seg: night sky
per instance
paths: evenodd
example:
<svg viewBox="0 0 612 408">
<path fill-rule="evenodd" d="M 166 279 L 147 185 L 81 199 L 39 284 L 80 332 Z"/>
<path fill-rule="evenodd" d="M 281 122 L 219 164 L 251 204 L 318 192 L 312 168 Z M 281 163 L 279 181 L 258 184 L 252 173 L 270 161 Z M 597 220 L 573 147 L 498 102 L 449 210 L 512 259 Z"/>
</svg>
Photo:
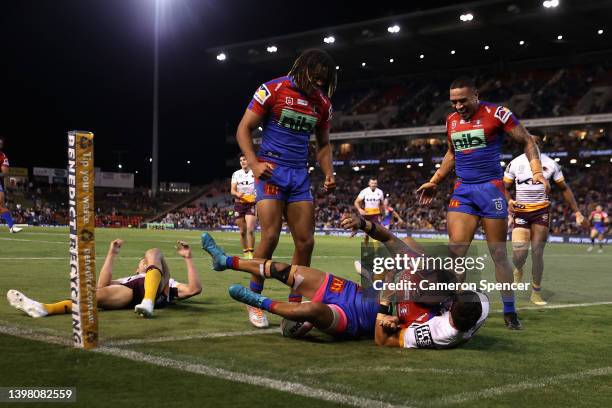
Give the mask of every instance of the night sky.
<svg viewBox="0 0 612 408">
<path fill-rule="evenodd" d="M 16 0 L 3 2 L 0 18 L 1 74 L 1 99 L 0 134 L 7 138 L 5 149 L 13 167 L 65 167 L 66 131 L 73 129 L 91 130 L 96 134 L 96 165 L 106 171 L 117 171 L 117 164 L 122 162 L 124 171 L 139 171 L 136 181 L 137 185 L 148 183 L 150 170 L 148 159 L 151 149 L 152 109 L 154 0 Z M 402 6 L 395 5 L 346 8 L 329 1 L 302 2 L 303 7 L 290 6 L 284 1 L 162 0 L 166 5 L 163 16 L 160 49 L 160 181 L 186 181 L 199 184 L 224 176 L 225 156 L 231 152 L 225 145 L 226 129 L 234 130 L 255 88 L 262 82 L 286 73 L 290 67 L 280 65 L 274 74 L 252 66 L 219 63 L 205 50 L 210 47 L 414 11 L 420 3 L 430 9 L 442 2 L 407 2 Z"/>
</svg>

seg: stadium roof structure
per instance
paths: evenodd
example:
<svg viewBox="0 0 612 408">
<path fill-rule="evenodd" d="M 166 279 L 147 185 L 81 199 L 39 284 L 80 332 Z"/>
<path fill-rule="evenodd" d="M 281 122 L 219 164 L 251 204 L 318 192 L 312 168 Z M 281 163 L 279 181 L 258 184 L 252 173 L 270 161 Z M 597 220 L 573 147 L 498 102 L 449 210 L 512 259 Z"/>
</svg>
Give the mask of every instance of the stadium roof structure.
<svg viewBox="0 0 612 408">
<path fill-rule="evenodd" d="M 303 50 L 316 47 L 327 50 L 332 54 L 340 69 L 342 81 L 414 74 L 434 71 L 546 58 L 573 58 L 578 63 L 585 54 L 597 55 L 612 53 L 612 28 L 609 24 L 612 13 L 612 0 L 552 0 L 546 8 L 540 0 L 485 0 L 335 26 L 325 27 L 308 31 L 213 47 L 206 50 L 212 57 L 224 53 L 223 62 L 245 64 L 278 74 L 279 67 L 289 68 L 295 57 Z M 557 3 L 558 7 L 550 7 L 550 3 Z"/>
</svg>

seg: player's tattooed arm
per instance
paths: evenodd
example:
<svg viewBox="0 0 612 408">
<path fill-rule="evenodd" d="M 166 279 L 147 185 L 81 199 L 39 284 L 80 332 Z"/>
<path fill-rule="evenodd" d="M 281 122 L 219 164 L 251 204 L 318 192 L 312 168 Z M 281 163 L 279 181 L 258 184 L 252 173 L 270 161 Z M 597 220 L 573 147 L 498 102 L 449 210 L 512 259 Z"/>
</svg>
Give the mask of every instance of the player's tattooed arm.
<svg viewBox="0 0 612 408">
<path fill-rule="evenodd" d="M 550 186 L 543 174 L 542 164 L 540 158 L 540 153 L 536 144 L 531 135 L 530 135 L 522 124 L 518 124 L 509 132 L 510 136 L 516 141 L 524 145 L 524 152 L 530 164 L 533 182 L 543 184 L 547 193 L 550 191 Z"/>
<path fill-rule="evenodd" d="M 119 239 L 115 239 L 110 243 L 108 252 L 103 265 L 101 269 L 98 281 L 97 287 L 99 288 L 108 286 L 112 284 L 112 276 L 113 262 L 115 258 L 119 253 L 122 245 L 123 245 L 123 240 Z"/>
<path fill-rule="evenodd" d="M 329 130 L 328 126 L 323 128 L 317 128 L 315 135 L 317 143 L 317 160 L 325 177 L 324 185 L 323 187 L 326 192 L 332 192 L 336 187 L 334 174 L 333 163 L 332 147 L 329 140 Z"/>
<path fill-rule="evenodd" d="M 373 223 L 357 215 L 346 215 L 341 221 L 341 227 L 346 230 L 351 230 L 354 236 L 359 231 L 363 231 L 374 239 L 386 245 L 391 242 L 397 242 L 401 243 L 401 240 L 394 235 L 387 229 L 379 225 Z"/>
<path fill-rule="evenodd" d="M 420 193 L 419 200 L 419 205 L 428 205 L 432 202 L 436 192 L 438 184 L 443 181 L 454 168 L 455 166 L 455 152 L 450 144 L 449 147 L 438 170 L 434 173 L 429 182 L 423 184 L 417 189 L 417 193 Z"/>
<path fill-rule="evenodd" d="M 263 179 L 267 179 L 272 176 L 273 165 L 266 162 L 261 162 L 257 160 L 252 134 L 254 130 L 258 128 L 262 121 L 262 117 L 251 110 L 247 109 L 244 114 L 238 126 L 236 134 L 236 139 L 239 146 L 256 178 Z"/>
</svg>

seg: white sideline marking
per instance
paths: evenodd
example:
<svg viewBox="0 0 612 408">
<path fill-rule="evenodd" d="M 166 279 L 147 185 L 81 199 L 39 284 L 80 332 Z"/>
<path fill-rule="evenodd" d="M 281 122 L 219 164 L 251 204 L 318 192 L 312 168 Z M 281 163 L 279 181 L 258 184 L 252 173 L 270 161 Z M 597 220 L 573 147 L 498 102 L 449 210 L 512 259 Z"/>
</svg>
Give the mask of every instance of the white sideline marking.
<svg viewBox="0 0 612 408">
<path fill-rule="evenodd" d="M 245 331 L 224 332 L 210 333 L 200 333 L 188 334 L 180 336 L 170 336 L 139 339 L 111 340 L 102 340 L 105 346 L 119 346 L 134 345 L 156 343 L 176 341 L 194 340 L 199 339 L 219 338 L 256 335 L 274 333 L 278 333 L 281 331 L 277 328 L 270 328 L 268 329 L 261 329 Z"/>
<path fill-rule="evenodd" d="M 473 392 L 466 392 L 437 399 L 431 401 L 432 405 L 451 405 L 498 396 L 508 393 L 522 391 L 537 388 L 543 388 L 547 386 L 554 385 L 565 382 L 584 379 L 590 377 L 612 375 L 612 367 L 602 367 L 599 368 L 567 374 L 532 379 L 513 384 L 507 384 L 502 386 L 489 388 Z"/>
<path fill-rule="evenodd" d="M 64 241 L 52 241 L 40 240 L 26 239 L 10 238 L 6 238 L 2 237 L 4 238 L 0 238 L 0 240 L 8 241 L 27 242 L 47 243 L 58 244 L 68 244 L 69 242 L 68 240 Z"/>
<path fill-rule="evenodd" d="M 284 381 L 251 374 L 240 373 L 196 363 L 192 363 L 114 347 L 103 346 L 91 351 L 101 354 L 122 358 L 141 363 L 149 364 L 212 377 L 237 382 L 268 388 L 273 390 L 331 402 L 366 408 L 371 407 L 400 408 L 400 406 L 395 405 L 378 400 L 348 395 L 313 387 L 296 382 Z M 40 341 L 52 344 L 67 346 L 71 345 L 70 339 L 39 333 L 29 329 L 24 329 L 1 325 L 0 333 L 31 340 Z"/>
<path fill-rule="evenodd" d="M 469 372 L 478 375 L 483 375 L 482 370 L 460 370 L 448 369 L 426 368 L 398 367 L 386 366 L 378 366 L 374 367 L 368 367 L 366 372 L 388 372 L 390 371 L 406 373 L 427 373 L 453 375 L 464 375 Z M 312 368 L 303 370 L 303 373 L 309 375 L 325 374 L 337 372 L 363 372 L 364 368 L 326 367 L 328 368 Z"/>
</svg>

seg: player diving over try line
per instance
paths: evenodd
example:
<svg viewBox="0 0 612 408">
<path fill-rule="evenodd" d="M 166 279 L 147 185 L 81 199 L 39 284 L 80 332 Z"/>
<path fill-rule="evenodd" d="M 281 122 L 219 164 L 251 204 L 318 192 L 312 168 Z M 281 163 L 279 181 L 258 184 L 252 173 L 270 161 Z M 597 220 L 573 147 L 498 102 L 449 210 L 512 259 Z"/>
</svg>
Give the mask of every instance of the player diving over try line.
<svg viewBox="0 0 612 408">
<path fill-rule="evenodd" d="M 398 307 L 398 316 L 390 316 L 390 306 L 381 304 L 376 297 L 367 298 L 365 289 L 355 283 L 312 268 L 263 259 L 248 260 L 226 255 L 209 234 L 202 234 L 202 248 L 212 256 L 214 270 L 232 269 L 249 273 L 266 279 L 275 278 L 312 301 L 302 303 L 278 302 L 237 284 L 230 286 L 229 291 L 231 297 L 241 302 L 270 312 L 295 322 L 309 322 L 322 331 L 335 337 L 349 339 L 374 336 L 377 345 L 411 348 L 451 348 L 463 343 L 471 338 L 484 322 L 488 314 L 489 304 L 485 295 L 471 291 L 454 293 L 446 303 L 430 306 L 413 302 L 402 302 L 402 307 Z M 392 253 L 404 252 L 417 253 L 411 248 L 419 248 L 415 241 L 408 239 L 408 245 L 384 228 L 357 216 L 349 216 L 342 220 L 342 227 L 355 232 L 360 230 L 384 244 Z"/>
<path fill-rule="evenodd" d="M 183 300 L 200 294 L 202 289 L 199 275 L 193 263 L 191 249 L 187 243 L 178 240 L 176 248 L 179 255 L 184 258 L 187 269 L 188 283 L 180 283 L 171 278 L 168 266 L 164 257 L 159 249 L 153 248 L 146 251 L 144 256 L 139 262 L 134 275 L 124 278 L 113 280 L 112 275 L 113 263 L 123 244 L 123 240 L 117 239 L 111 242 L 106 258 L 99 275 L 96 293 L 98 307 L 105 310 L 134 308 L 134 312 L 144 317 L 152 317 L 155 307 L 163 307 L 177 300 Z M 29 298 L 19 291 L 12 289 L 7 292 L 7 299 L 11 305 L 32 317 L 42 317 L 51 315 L 72 313 L 72 300 L 66 300 L 49 304 L 44 304 Z"/>
</svg>

